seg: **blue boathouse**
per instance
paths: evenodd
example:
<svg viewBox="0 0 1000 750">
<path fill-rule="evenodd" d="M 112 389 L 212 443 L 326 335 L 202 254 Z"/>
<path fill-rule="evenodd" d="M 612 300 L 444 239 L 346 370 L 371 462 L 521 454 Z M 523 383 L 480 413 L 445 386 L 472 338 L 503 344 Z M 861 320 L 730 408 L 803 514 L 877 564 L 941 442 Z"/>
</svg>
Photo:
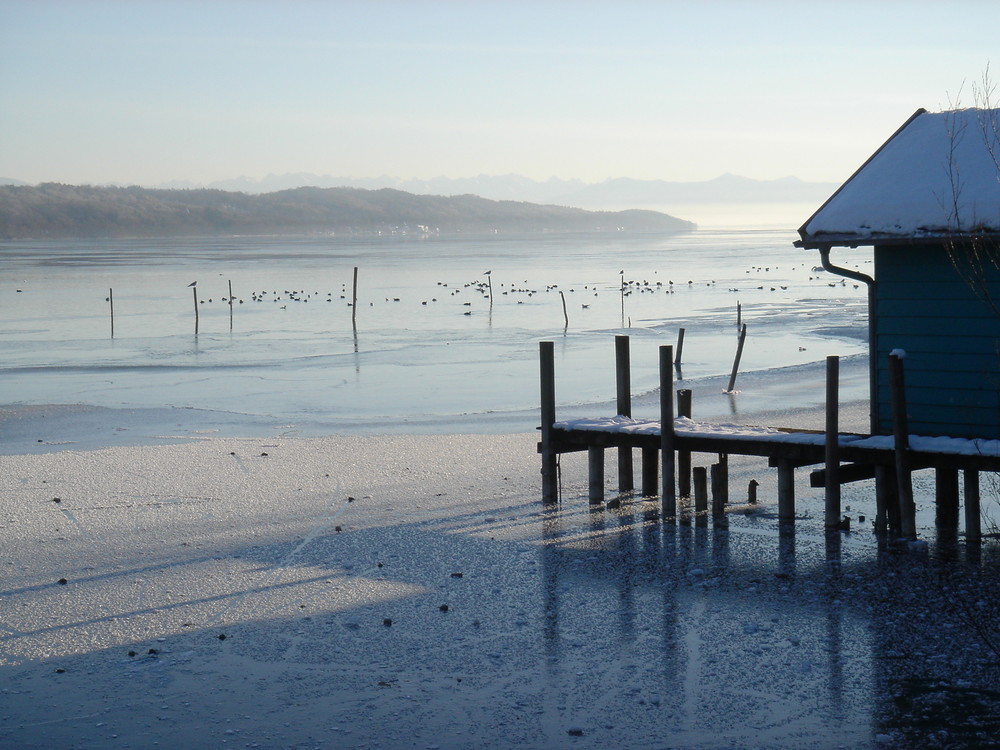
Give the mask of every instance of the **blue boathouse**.
<svg viewBox="0 0 1000 750">
<path fill-rule="evenodd" d="M 1000 109 L 967 109 L 933 113 L 920 109 L 904 123 L 801 227 L 796 247 L 818 250 L 824 269 L 868 284 L 872 432 L 892 432 L 888 366 L 890 352 L 905 353 L 906 397 L 910 433 L 973 438 L 1000 438 Z M 873 273 L 859 271 L 862 261 L 853 249 L 873 247 Z M 836 260 L 851 266 L 838 265 L 833 258 L 834 248 L 846 248 Z"/>
</svg>

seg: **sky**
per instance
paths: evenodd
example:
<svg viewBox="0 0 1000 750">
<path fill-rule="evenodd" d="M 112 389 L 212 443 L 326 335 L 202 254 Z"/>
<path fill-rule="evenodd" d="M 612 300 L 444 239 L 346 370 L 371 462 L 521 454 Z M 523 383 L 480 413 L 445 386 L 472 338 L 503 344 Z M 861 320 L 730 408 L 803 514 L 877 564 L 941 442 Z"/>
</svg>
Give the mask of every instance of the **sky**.
<svg viewBox="0 0 1000 750">
<path fill-rule="evenodd" d="M 808 181 L 842 182 L 915 111 L 974 105 L 973 84 L 981 81 L 991 61 L 1000 70 L 1000 4 L 994 0 L 825 2 L 728 0 L 501 1 L 265 0 L 0 0 L 0 177 L 33 182 L 156 184 L 303 172 L 348 177 L 451 178 L 507 174 L 599 182 L 613 177 L 699 182 L 729 172 L 763 180 L 794 175 Z"/>
</svg>

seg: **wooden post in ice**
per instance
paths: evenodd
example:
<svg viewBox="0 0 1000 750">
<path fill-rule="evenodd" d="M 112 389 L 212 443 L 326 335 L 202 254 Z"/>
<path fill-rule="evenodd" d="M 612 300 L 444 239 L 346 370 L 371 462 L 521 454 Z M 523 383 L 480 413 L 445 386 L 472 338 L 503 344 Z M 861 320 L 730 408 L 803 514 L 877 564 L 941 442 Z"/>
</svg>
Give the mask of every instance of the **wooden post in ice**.
<svg viewBox="0 0 1000 750">
<path fill-rule="evenodd" d="M 199 313 L 198 304 L 197 289 L 194 285 L 192 288 L 195 316 L 195 335 L 198 335 L 199 331 Z"/>
<path fill-rule="evenodd" d="M 724 525 L 726 521 L 725 506 L 728 502 L 728 482 L 727 473 L 725 467 L 722 463 L 711 464 L 712 511 L 713 523 L 720 525 Z"/>
<path fill-rule="evenodd" d="M 568 318 L 567 307 L 564 292 L 560 290 L 560 294 L 562 302 L 562 306 L 564 314 L 564 328 L 567 329 L 569 324 Z"/>
<path fill-rule="evenodd" d="M 592 504 L 603 502 L 605 491 L 605 448 L 601 446 L 592 446 L 588 446 L 589 499 Z"/>
<path fill-rule="evenodd" d="M 738 341 L 738 346 L 728 386 L 726 390 L 727 394 L 733 392 L 743 350 L 747 329 L 745 324 L 743 324 L 741 330 Z"/>
<path fill-rule="evenodd" d="M 677 451 L 678 493 L 681 497 L 691 497 L 691 451 Z M 692 413 L 692 393 L 690 389 L 679 389 L 677 393 L 677 413 L 679 417 L 691 418 Z"/>
<path fill-rule="evenodd" d="M 708 505 L 707 501 L 708 495 L 708 486 L 707 469 L 702 466 L 693 468 L 694 506 L 694 510 L 696 514 L 702 514 L 707 511 Z"/>
<path fill-rule="evenodd" d="M 826 409 L 825 432 L 825 525 L 827 530 L 836 529 L 841 523 L 841 489 L 839 471 L 839 356 L 828 356 L 826 362 Z"/>
<path fill-rule="evenodd" d="M 669 346 L 659 346 L 660 393 L 660 414 L 661 438 L 660 445 L 662 472 L 662 482 L 661 503 L 664 520 L 676 518 L 675 465 L 673 419 L 673 348 Z"/>
<path fill-rule="evenodd" d="M 685 332 L 685 328 L 679 328 L 677 348 L 674 363 L 677 367 L 680 367 L 682 363 L 682 354 Z"/>
<path fill-rule="evenodd" d="M 113 288 L 109 288 L 109 294 L 108 299 L 110 307 L 110 318 L 111 338 L 114 339 L 114 309 L 113 292 Z"/>
<path fill-rule="evenodd" d="M 795 495 L 794 472 L 795 464 L 789 459 L 778 459 L 775 463 L 777 470 L 778 514 L 779 521 L 793 521 L 795 516 Z"/>
<path fill-rule="evenodd" d="M 737 315 L 736 324 L 737 328 L 741 328 L 742 324 L 742 316 L 741 303 L 737 300 Z"/>
<path fill-rule="evenodd" d="M 980 486 L 979 471 L 970 469 L 964 471 L 964 501 L 966 536 L 966 542 L 981 542 L 981 531 Z"/>
<path fill-rule="evenodd" d="M 899 531 L 901 536 L 908 539 L 916 539 L 915 516 L 915 506 L 913 497 L 912 478 L 908 457 L 909 446 L 908 441 L 908 420 L 906 412 L 905 381 L 902 355 L 894 350 L 889 357 L 889 371 L 895 455 L 896 478 L 900 519 Z"/>
<path fill-rule="evenodd" d="M 615 335 L 616 361 L 616 371 L 617 413 L 622 416 L 631 417 L 630 355 L 629 342 L 629 335 Z M 618 448 L 618 488 L 621 493 L 631 492 L 634 488 L 634 476 L 632 451 L 630 447 L 623 446 Z"/>
<path fill-rule="evenodd" d="M 352 305 L 352 326 L 356 331 L 357 296 L 358 280 L 358 267 L 354 267 L 353 272 L 353 282 Z"/>
<path fill-rule="evenodd" d="M 231 280 L 228 280 L 228 286 L 229 292 L 228 301 L 229 307 L 230 327 L 230 331 L 234 330 L 233 329 L 233 303 L 232 284 Z"/>
<path fill-rule="evenodd" d="M 556 455 L 553 449 L 551 433 L 555 415 L 554 343 L 550 341 L 540 341 L 539 346 L 540 372 L 541 450 L 542 464 L 541 469 L 543 502 L 554 502 L 558 499 L 557 484 Z"/>
</svg>

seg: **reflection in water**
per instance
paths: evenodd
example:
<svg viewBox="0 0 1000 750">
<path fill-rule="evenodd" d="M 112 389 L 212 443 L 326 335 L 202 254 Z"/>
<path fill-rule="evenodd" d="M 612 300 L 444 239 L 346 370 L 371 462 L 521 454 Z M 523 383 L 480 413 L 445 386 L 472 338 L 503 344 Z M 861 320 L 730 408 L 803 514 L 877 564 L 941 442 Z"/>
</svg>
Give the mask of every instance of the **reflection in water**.
<svg viewBox="0 0 1000 750">
<path fill-rule="evenodd" d="M 969 644 L 957 632 L 967 624 L 947 613 L 946 598 L 929 594 L 930 570 L 937 566 L 938 588 L 961 585 L 967 594 L 996 575 L 970 577 L 963 563 L 942 581 L 941 558 L 900 555 L 864 534 L 798 532 L 791 522 L 771 529 L 735 520 L 730 528 L 660 524 L 655 503 L 623 498 L 620 508 L 590 506 L 584 498 L 547 512 L 542 528 L 544 651 L 561 679 L 584 675 L 600 683 L 602 697 L 591 709 L 613 712 L 620 705 L 632 713 L 629 721 L 662 723 L 666 744 L 695 744 L 711 737 L 718 744 L 742 744 L 749 730 L 766 747 L 824 746 L 833 735 L 844 746 L 866 746 L 904 736 L 918 700 L 912 696 L 916 678 L 926 693 L 930 673 L 956 674 L 953 669 L 939 669 Z M 937 616 L 932 646 L 924 643 L 928 612 Z M 596 639 L 584 654 L 580 640 Z M 978 705 L 989 701 L 977 692 Z"/>
</svg>

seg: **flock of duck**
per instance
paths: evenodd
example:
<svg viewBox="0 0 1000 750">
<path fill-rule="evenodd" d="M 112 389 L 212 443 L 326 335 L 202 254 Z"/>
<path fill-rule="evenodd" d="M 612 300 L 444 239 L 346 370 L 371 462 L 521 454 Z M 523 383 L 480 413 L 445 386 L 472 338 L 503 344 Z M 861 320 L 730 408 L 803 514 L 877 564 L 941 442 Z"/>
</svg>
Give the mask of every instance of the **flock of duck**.
<svg viewBox="0 0 1000 750">
<path fill-rule="evenodd" d="M 483 273 L 487 280 L 477 279 L 454 287 L 445 282 L 437 282 L 442 296 L 457 297 L 467 290 L 477 294 L 484 301 L 490 304 L 496 296 L 513 297 L 521 296 L 529 298 L 541 293 L 584 293 L 597 298 L 601 292 L 627 297 L 636 294 L 675 293 L 676 288 L 690 288 L 703 285 L 713 287 L 716 283 L 715 279 L 697 283 L 692 280 L 681 282 L 641 279 L 626 279 L 623 270 L 618 273 L 621 278 L 619 287 L 602 286 L 587 284 L 564 288 L 557 284 L 548 284 L 540 288 L 530 286 L 528 281 L 506 283 L 500 282 L 495 293 L 490 270 Z M 353 304 L 345 282 L 339 291 L 275 290 L 255 290 L 250 292 L 249 301 L 253 303 L 282 303 L 279 309 L 287 309 L 288 304 L 304 304 L 314 300 L 329 303 L 344 300 L 349 308 Z M 244 298 L 225 296 L 217 298 L 211 297 L 197 299 L 201 305 L 217 302 L 232 305 L 246 303 Z M 743 287 L 743 291 L 750 289 L 775 291 L 788 289 L 788 285 L 755 284 L 751 287 Z M 773 267 L 752 266 L 745 274 L 769 273 Z M 420 301 L 423 306 L 439 302 L 438 295 Z M 846 279 L 826 284 L 831 287 L 846 286 Z M 400 297 L 385 297 L 384 302 L 397 303 L 402 302 Z M 742 291 L 739 287 L 728 287 L 729 293 Z M 461 306 L 472 308 L 473 302 L 463 301 Z M 818 280 L 823 277 L 809 275 L 808 280 Z M 581 303 L 581 308 L 586 309 L 590 307 L 590 303 Z M 822 272 L 822 268 L 812 268 L 812 272 Z M 463 315 L 472 315 L 472 310 L 465 310 Z M 519 299 L 516 304 L 524 304 L 524 299 Z M 375 302 L 369 301 L 369 306 L 374 306 Z M 855 290 L 860 285 L 854 283 Z M 197 282 L 188 285 L 194 287 Z"/>
</svg>

